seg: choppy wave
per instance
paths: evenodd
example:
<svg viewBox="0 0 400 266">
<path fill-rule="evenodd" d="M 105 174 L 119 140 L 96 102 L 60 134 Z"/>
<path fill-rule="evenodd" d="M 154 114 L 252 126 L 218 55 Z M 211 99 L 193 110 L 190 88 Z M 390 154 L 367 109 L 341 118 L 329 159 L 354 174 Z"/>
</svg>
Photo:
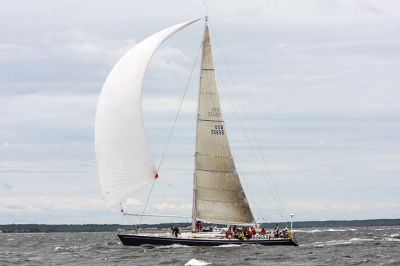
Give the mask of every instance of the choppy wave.
<svg viewBox="0 0 400 266">
<path fill-rule="evenodd" d="M 318 241 L 311 244 L 311 246 L 320 247 L 331 246 L 340 245 L 344 245 L 351 244 L 351 241 L 349 240 L 330 240 L 328 241 Z"/>
<path fill-rule="evenodd" d="M 367 238 L 353 238 L 349 240 L 353 242 L 362 241 L 374 241 L 377 239 Z"/>
<path fill-rule="evenodd" d="M 357 231 L 357 229 L 352 228 L 338 229 L 334 229 L 330 228 L 325 231 L 330 232 L 340 232 L 353 231 Z"/>
<path fill-rule="evenodd" d="M 312 246 L 322 247 L 325 246 L 331 246 L 342 245 L 346 245 L 353 244 L 359 242 L 365 242 L 376 241 L 376 239 L 364 238 L 353 238 L 349 239 L 343 239 L 335 240 L 323 241 L 319 241 L 312 243 Z"/>
<path fill-rule="evenodd" d="M 400 239 L 399 238 L 395 238 L 387 237 L 389 238 L 384 238 L 381 240 L 392 242 L 400 242 Z"/>
<path fill-rule="evenodd" d="M 65 247 L 58 246 L 54 247 L 53 251 L 58 252 L 73 252 L 81 249 L 78 246 L 74 245 L 73 246 Z"/>
<path fill-rule="evenodd" d="M 381 242 L 385 241 L 396 242 L 400 242 L 400 238 L 390 237 L 384 237 L 382 238 L 359 238 L 343 239 L 324 241 L 318 241 L 311 244 L 311 246 L 320 247 L 329 246 L 344 245 L 357 244 L 362 244 L 362 242 Z M 395 237 L 398 234 L 394 234 Z"/>
<path fill-rule="evenodd" d="M 294 232 L 299 233 L 316 233 L 323 232 L 319 229 L 312 229 L 308 230 L 304 229 L 297 229 L 293 230 Z"/>
<path fill-rule="evenodd" d="M 187 245 L 175 244 L 171 244 L 173 245 L 160 246 L 157 248 L 162 249 L 177 248 L 192 248 L 192 246 Z"/>
<path fill-rule="evenodd" d="M 313 233 L 330 232 L 336 232 L 357 231 L 357 229 L 351 228 L 338 228 L 332 229 L 334 228 L 330 228 L 328 229 L 298 229 L 294 230 L 297 234 L 298 232 L 303 233 Z"/>
<path fill-rule="evenodd" d="M 227 244 L 225 245 L 221 245 L 216 247 L 226 248 L 233 247 L 239 247 L 242 245 L 236 244 Z"/>
<path fill-rule="evenodd" d="M 202 260 L 198 260 L 193 258 L 194 259 L 189 260 L 185 265 L 186 266 L 201 266 L 207 265 L 211 264 L 207 262 Z"/>
<path fill-rule="evenodd" d="M 311 228 L 296 230 L 296 236 L 301 248 L 279 246 L 273 247 L 267 247 L 258 245 L 242 246 L 230 243 L 219 247 L 194 247 L 182 245 L 126 247 L 122 245 L 115 233 L 59 233 L 37 234 L 0 234 L 0 243 L 5 243 L 0 249 L 0 265 L 90 265 L 200 265 L 289 265 L 296 261 L 306 262 L 307 265 L 347 265 L 351 264 L 388 265 L 398 265 L 398 251 L 400 247 L 400 227 L 364 227 L 350 228 L 343 227 L 339 228 Z"/>
</svg>

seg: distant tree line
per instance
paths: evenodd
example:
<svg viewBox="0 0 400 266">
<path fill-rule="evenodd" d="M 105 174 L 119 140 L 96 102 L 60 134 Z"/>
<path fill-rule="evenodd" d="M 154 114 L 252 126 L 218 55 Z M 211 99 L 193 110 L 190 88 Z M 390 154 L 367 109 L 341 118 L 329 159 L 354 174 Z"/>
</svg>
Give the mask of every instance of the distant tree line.
<svg viewBox="0 0 400 266">
<path fill-rule="evenodd" d="M 46 224 L 8 224 L 6 225 L 0 225 L 0 232 L 7 233 L 40 233 L 63 232 L 115 232 L 119 230 L 133 230 L 138 227 L 135 225 L 105 224 L 62 224 L 58 225 Z M 400 226 L 400 219 L 375 219 L 373 220 L 359 220 L 337 221 L 336 220 L 330 221 L 306 221 L 294 222 L 294 228 L 335 227 L 358 227 L 381 226 Z M 189 223 L 163 223 L 159 224 L 144 224 L 140 225 L 140 229 L 153 230 L 168 229 L 172 227 L 188 228 L 192 225 Z M 261 226 L 268 228 L 273 228 L 277 223 L 282 226 L 290 226 L 290 223 L 274 222 L 269 223 L 262 223 Z M 225 225 L 205 224 L 205 226 L 212 226 L 225 227 Z"/>
</svg>

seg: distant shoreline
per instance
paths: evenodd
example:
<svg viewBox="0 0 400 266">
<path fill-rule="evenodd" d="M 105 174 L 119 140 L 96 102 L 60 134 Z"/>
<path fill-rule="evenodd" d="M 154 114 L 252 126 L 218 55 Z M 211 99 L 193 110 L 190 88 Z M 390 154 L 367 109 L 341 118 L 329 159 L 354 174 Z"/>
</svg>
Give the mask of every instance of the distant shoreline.
<svg viewBox="0 0 400 266">
<path fill-rule="evenodd" d="M 5 224 L 0 226 L 0 232 L 5 233 L 40 233 L 63 232 L 115 232 L 121 229 L 130 230 L 136 228 L 136 225 L 105 224 Z M 400 219 L 370 219 L 366 220 L 341 220 L 319 221 L 294 221 L 293 224 L 294 228 L 308 228 L 331 227 L 360 227 L 383 226 L 400 226 Z M 148 229 L 168 229 L 172 226 L 183 228 L 191 226 L 191 223 L 161 223 L 159 224 L 142 224 L 139 228 Z M 263 223 L 260 225 L 269 228 L 274 227 L 276 223 L 280 224 L 282 228 L 286 224 L 289 228 L 290 224 L 286 222 L 273 222 L 269 223 Z"/>
</svg>

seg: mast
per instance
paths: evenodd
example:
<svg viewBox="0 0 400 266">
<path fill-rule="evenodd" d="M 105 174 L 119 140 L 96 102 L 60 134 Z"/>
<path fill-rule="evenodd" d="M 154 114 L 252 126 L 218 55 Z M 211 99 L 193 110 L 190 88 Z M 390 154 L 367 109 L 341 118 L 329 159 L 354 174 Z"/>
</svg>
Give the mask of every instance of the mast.
<svg viewBox="0 0 400 266">
<path fill-rule="evenodd" d="M 251 210 L 242 187 L 240 181 L 230 149 L 225 125 L 220 104 L 219 95 L 216 80 L 215 69 L 208 24 L 208 19 L 206 16 L 203 41 L 198 103 L 197 110 L 195 161 L 195 169 L 193 187 L 193 198 L 192 225 L 194 230 L 196 221 L 203 221 L 236 225 L 250 225 L 255 223 Z"/>
<path fill-rule="evenodd" d="M 196 137 L 195 152 L 194 156 L 195 160 L 195 170 L 196 168 L 196 157 L 198 149 L 197 144 L 198 146 L 198 130 L 199 126 L 200 108 L 200 97 L 201 89 L 200 91 L 201 86 L 203 58 L 204 56 L 204 41 L 206 37 L 206 34 L 208 18 L 207 13 L 205 17 L 205 22 L 203 38 L 202 44 L 203 50 L 202 48 L 201 63 L 202 61 L 200 68 L 199 89 L 198 98 L 197 110 L 196 119 Z M 196 229 L 196 185 L 197 181 L 196 174 L 196 170 L 194 171 L 193 180 L 193 194 L 192 215 L 192 231 L 194 232 Z"/>
</svg>

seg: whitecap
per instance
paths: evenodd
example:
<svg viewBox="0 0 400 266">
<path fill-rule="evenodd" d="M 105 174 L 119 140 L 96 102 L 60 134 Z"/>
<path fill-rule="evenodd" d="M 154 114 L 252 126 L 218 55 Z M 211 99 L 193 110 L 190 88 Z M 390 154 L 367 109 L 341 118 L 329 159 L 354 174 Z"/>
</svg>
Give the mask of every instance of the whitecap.
<svg viewBox="0 0 400 266">
<path fill-rule="evenodd" d="M 357 229 L 352 228 L 338 229 L 334 229 L 330 228 L 325 231 L 330 232 L 340 232 L 353 231 L 357 231 Z"/>
<path fill-rule="evenodd" d="M 292 230 L 297 233 L 297 232 L 306 233 L 312 233 L 329 232 L 340 232 L 353 231 L 357 231 L 357 229 L 351 228 L 331 228 L 327 229 L 308 229 L 310 230 L 304 229 L 298 229 Z"/>
<path fill-rule="evenodd" d="M 375 239 L 363 238 L 353 238 L 349 240 L 355 242 L 360 241 L 375 241 Z"/>
<path fill-rule="evenodd" d="M 348 240 L 329 240 L 331 241 L 317 242 L 312 243 L 313 246 L 320 247 L 329 246 L 342 245 L 351 244 L 352 242 Z"/>
<path fill-rule="evenodd" d="M 160 249 L 171 248 L 189 248 L 192 246 L 177 244 L 173 244 L 171 245 L 161 246 L 157 247 Z"/>
<path fill-rule="evenodd" d="M 334 229 L 330 228 L 325 231 L 327 232 L 344 232 L 347 230 L 343 229 Z"/>
<path fill-rule="evenodd" d="M 227 248 L 232 247 L 239 247 L 242 245 L 238 244 L 224 244 L 226 245 L 221 245 L 216 247 L 225 247 L 223 248 L 229 247 Z"/>
<path fill-rule="evenodd" d="M 306 233 L 317 233 L 322 231 L 318 229 L 307 230 L 295 229 L 297 230 L 292 230 L 297 233 L 297 232 Z"/>
<path fill-rule="evenodd" d="M 400 239 L 396 238 L 384 238 L 381 240 L 385 241 L 394 242 L 400 242 Z"/>
<path fill-rule="evenodd" d="M 398 233 L 394 234 L 391 234 L 390 237 L 400 239 L 400 234 Z"/>
<path fill-rule="evenodd" d="M 333 240 L 322 242 L 316 242 L 312 243 L 312 246 L 321 247 L 326 246 L 345 245 L 352 244 L 356 242 L 363 242 L 376 241 L 376 239 L 364 238 L 354 238 L 347 240 L 341 239 L 343 240 Z"/>
<path fill-rule="evenodd" d="M 185 265 L 186 266 L 199 266 L 207 265 L 211 264 L 205 261 L 193 259 L 189 260 Z"/>
<path fill-rule="evenodd" d="M 62 249 L 62 247 L 58 246 L 57 245 L 54 249 L 54 251 L 57 251 Z"/>
</svg>

